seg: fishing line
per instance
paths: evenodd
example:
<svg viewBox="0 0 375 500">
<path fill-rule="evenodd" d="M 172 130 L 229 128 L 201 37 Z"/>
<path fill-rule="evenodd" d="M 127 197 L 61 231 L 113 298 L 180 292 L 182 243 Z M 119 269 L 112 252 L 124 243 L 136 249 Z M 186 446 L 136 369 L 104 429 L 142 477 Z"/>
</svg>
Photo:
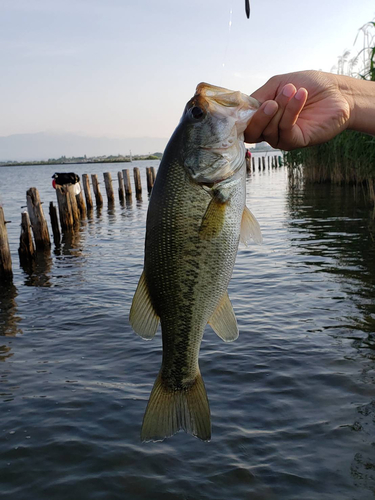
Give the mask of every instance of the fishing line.
<svg viewBox="0 0 375 500">
<path fill-rule="evenodd" d="M 232 18 L 233 10 L 232 3 L 231 1 L 229 13 L 229 18 L 228 29 L 226 46 L 224 51 L 224 55 L 222 65 L 222 69 L 220 81 L 220 86 L 222 86 L 223 82 L 222 83 L 226 63 L 227 57 L 227 53 L 230 39 L 232 23 Z"/>
</svg>

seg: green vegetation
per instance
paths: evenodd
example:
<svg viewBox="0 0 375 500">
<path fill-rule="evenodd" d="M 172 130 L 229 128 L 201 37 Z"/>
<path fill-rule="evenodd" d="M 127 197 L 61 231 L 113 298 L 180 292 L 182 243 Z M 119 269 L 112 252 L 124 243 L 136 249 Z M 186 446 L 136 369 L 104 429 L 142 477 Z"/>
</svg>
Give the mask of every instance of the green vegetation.
<svg viewBox="0 0 375 500">
<path fill-rule="evenodd" d="M 353 131 L 345 131 L 326 143 L 302 149 L 298 149 L 284 154 L 285 163 L 292 169 L 291 176 L 296 178 L 298 167 L 303 166 L 303 177 L 308 182 L 330 182 L 338 184 L 353 184 L 367 186 L 366 194 L 370 202 L 375 206 L 375 137 Z M 348 62 L 347 60 L 349 53 L 345 53 L 339 60 L 338 70 L 340 74 L 344 73 L 345 64 L 346 60 L 348 72 L 351 76 L 368 80 L 375 81 L 375 35 L 371 33 L 375 28 L 375 22 L 370 22 L 363 26 L 360 31 L 364 38 L 364 47 L 356 57 Z M 353 68 L 357 65 L 360 57 L 363 61 L 362 68 L 354 73 Z"/>
</svg>

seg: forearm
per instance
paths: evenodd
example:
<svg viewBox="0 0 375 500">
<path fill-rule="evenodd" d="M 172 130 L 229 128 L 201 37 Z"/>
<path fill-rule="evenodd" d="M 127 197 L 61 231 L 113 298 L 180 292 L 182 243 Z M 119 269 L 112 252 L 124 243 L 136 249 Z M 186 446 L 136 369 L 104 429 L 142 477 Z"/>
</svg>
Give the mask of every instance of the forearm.
<svg viewBox="0 0 375 500">
<path fill-rule="evenodd" d="M 375 136 L 375 82 L 342 76 L 338 76 L 338 81 L 340 90 L 350 105 L 350 116 L 347 128 L 358 131 L 370 134 Z"/>
</svg>

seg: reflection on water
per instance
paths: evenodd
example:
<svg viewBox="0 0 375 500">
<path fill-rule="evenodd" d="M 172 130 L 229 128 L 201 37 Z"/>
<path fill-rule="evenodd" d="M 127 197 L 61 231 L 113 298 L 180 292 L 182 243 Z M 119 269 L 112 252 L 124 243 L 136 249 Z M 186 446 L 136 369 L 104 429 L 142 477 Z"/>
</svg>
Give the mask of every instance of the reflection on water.
<svg viewBox="0 0 375 500">
<path fill-rule="evenodd" d="M 22 331 L 19 327 L 19 323 L 21 318 L 17 316 L 17 305 L 16 298 L 18 294 L 16 286 L 12 283 L 2 283 L 0 287 L 0 335 L 5 336 L 14 336 Z M 2 353 L 6 353 L 10 350 L 4 346 L 2 348 Z M 8 357 L 3 354 L 0 355 L 4 358 Z"/>
<path fill-rule="evenodd" d="M 25 276 L 24 284 L 27 286 L 44 287 L 51 287 L 51 282 L 50 280 L 51 276 L 52 258 L 49 250 L 44 252 L 40 251 L 36 252 L 35 259 L 27 264 L 22 266 Z"/>
<path fill-rule="evenodd" d="M 305 258 L 305 266 L 317 273 L 326 273 L 340 280 L 343 291 L 358 309 L 359 315 L 345 315 L 340 318 L 346 323 L 345 336 L 356 341 L 352 344 L 358 348 L 369 348 L 375 351 L 375 263 L 374 226 L 371 212 L 360 197 L 353 198 L 353 188 L 336 186 L 327 184 L 319 185 L 308 184 L 303 188 L 294 186 L 288 192 L 288 206 L 291 218 L 288 224 L 291 229 L 291 243 L 298 253 Z M 344 335 L 336 325 L 329 327 L 336 330 L 337 335 Z M 368 356 L 375 356 L 371 351 Z"/>
</svg>

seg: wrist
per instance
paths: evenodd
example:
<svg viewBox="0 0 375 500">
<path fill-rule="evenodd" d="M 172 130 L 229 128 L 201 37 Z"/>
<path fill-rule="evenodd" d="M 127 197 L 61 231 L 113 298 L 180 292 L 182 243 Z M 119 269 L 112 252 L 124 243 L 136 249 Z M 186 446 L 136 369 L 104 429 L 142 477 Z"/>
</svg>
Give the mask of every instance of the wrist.
<svg viewBox="0 0 375 500">
<path fill-rule="evenodd" d="M 350 111 L 347 126 L 348 129 L 359 131 L 375 135 L 375 82 L 353 78 L 352 77 L 340 76 L 339 79 L 339 85 L 340 91 L 345 99 L 348 103 Z"/>
</svg>

